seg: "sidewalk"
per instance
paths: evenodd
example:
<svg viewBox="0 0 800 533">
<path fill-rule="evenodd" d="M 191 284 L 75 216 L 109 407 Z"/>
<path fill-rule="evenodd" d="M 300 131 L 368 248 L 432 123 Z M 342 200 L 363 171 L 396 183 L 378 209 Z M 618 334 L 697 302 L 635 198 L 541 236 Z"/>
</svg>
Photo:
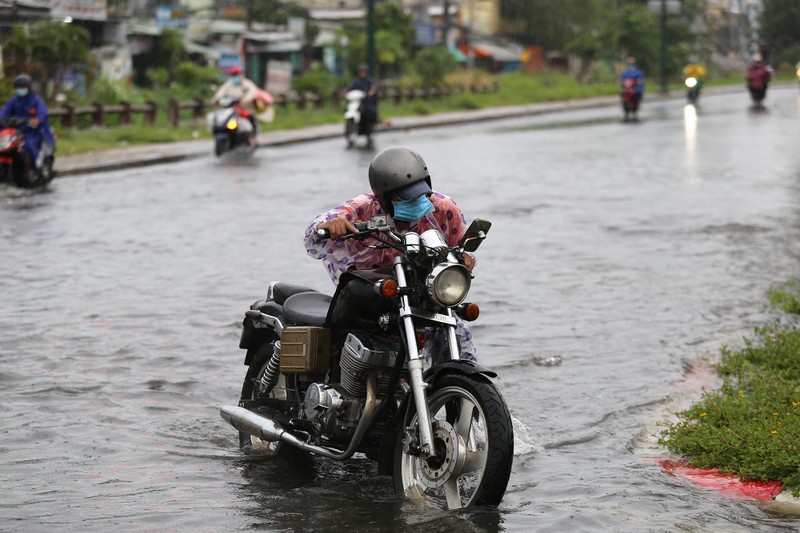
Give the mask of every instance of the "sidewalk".
<svg viewBox="0 0 800 533">
<path fill-rule="evenodd" d="M 60 177 L 178 161 L 212 154 L 213 148 L 210 138 L 201 140 L 139 145 L 57 158 L 55 167 Z M 619 105 L 619 97 L 615 95 L 577 100 L 552 102 L 452 112 L 423 116 L 396 117 L 377 131 L 390 131 L 437 127 L 458 124 L 502 119 L 608 106 Z M 259 147 L 275 146 L 343 136 L 341 123 L 290 130 L 273 131 L 260 134 L 257 141 Z M 744 92 L 744 88 L 739 86 L 706 88 L 703 93 L 712 94 Z M 671 100 L 686 98 L 681 91 L 665 95 L 655 94 L 647 96 L 647 101 Z"/>
</svg>

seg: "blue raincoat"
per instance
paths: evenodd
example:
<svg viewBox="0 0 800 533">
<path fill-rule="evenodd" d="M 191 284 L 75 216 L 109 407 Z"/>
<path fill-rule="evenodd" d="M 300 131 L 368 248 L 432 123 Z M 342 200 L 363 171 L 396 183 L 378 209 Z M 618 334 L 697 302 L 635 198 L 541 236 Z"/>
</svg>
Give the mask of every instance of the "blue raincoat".
<svg viewBox="0 0 800 533">
<path fill-rule="evenodd" d="M 645 83 L 645 75 L 643 71 L 635 65 L 628 65 L 622 73 L 619 79 L 620 83 L 627 79 L 633 79 L 637 81 L 636 92 L 640 99 L 644 91 Z"/>
<path fill-rule="evenodd" d="M 27 118 L 37 118 L 40 122 L 36 128 L 27 124 L 20 127 L 25 139 L 25 149 L 35 170 L 38 170 L 40 162 L 37 160 L 45 142 L 55 145 L 55 139 L 49 124 L 47 107 L 43 100 L 30 89 L 28 94 L 23 97 L 16 95 L 9 100 L 0 112 L 0 118 L 10 118 L 14 117 Z"/>
</svg>

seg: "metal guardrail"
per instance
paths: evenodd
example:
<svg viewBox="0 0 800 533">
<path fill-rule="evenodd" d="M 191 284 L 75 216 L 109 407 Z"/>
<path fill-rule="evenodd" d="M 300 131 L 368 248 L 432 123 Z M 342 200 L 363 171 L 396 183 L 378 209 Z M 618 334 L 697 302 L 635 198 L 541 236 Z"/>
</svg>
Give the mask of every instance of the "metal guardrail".
<svg viewBox="0 0 800 533">
<path fill-rule="evenodd" d="M 67 105 L 49 110 L 50 120 L 60 118 L 62 128 L 75 128 L 78 118 L 89 117 L 93 127 L 105 127 L 109 116 L 117 116 L 119 125 L 131 124 L 133 115 L 143 115 L 145 124 L 155 124 L 158 107 L 155 102 L 149 101 L 144 104 L 135 105 L 128 102 L 121 102 L 117 104 L 104 104 L 96 102 L 88 106 L 78 107 Z M 455 86 L 416 88 L 393 88 L 379 89 L 379 100 L 390 100 L 399 105 L 404 101 L 429 100 L 464 93 L 482 94 L 496 92 L 499 88 L 498 83 L 490 85 Z M 342 91 L 335 91 L 328 95 L 313 93 L 301 93 L 279 94 L 274 97 L 274 105 L 279 108 L 288 109 L 292 106 L 297 109 L 304 109 L 311 105 L 317 108 L 323 108 L 329 101 L 336 107 L 342 103 L 343 95 Z M 176 99 L 170 99 L 166 109 L 168 124 L 177 125 L 182 121 L 187 119 L 183 110 L 190 110 L 189 120 L 202 120 L 213 106 L 213 101 L 199 97 L 188 101 L 180 101 Z"/>
</svg>

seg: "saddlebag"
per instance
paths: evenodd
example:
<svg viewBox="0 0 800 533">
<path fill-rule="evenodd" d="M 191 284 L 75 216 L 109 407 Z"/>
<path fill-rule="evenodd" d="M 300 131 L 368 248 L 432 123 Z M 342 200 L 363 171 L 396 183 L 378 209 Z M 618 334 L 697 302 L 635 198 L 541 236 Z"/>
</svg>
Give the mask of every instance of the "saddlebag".
<svg viewBox="0 0 800 533">
<path fill-rule="evenodd" d="M 280 373 L 324 373 L 329 370 L 330 358 L 331 331 L 329 328 L 306 326 L 289 326 L 284 328 L 281 337 L 280 360 Z"/>
</svg>

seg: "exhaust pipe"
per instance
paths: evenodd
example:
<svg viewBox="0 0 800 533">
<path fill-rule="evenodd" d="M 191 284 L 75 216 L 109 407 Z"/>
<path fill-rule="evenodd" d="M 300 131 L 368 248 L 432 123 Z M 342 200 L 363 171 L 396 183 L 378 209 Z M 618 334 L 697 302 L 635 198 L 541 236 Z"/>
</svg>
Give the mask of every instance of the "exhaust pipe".
<svg viewBox="0 0 800 533">
<path fill-rule="evenodd" d="M 266 441 L 273 442 L 281 441 L 313 454 L 336 460 L 346 460 L 354 454 L 373 418 L 377 402 L 376 393 L 376 376 L 370 372 L 366 377 L 367 397 L 362 415 L 353 437 L 347 450 L 338 453 L 323 447 L 313 445 L 303 441 L 287 431 L 278 423 L 268 418 L 261 416 L 242 407 L 224 406 L 220 409 L 220 416 L 237 429 Z"/>
</svg>

